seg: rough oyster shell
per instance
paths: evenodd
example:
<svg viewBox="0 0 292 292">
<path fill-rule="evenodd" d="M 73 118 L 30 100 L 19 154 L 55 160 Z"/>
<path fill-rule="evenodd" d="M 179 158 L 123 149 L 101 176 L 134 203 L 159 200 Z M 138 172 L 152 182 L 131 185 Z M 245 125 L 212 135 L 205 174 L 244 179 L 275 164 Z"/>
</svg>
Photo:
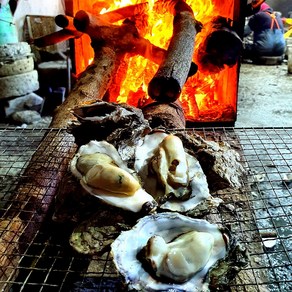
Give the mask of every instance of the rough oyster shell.
<svg viewBox="0 0 292 292">
<path fill-rule="evenodd" d="M 77 117 L 78 121 L 73 121 L 69 126 L 68 131 L 74 136 L 76 144 L 80 146 L 88 143 L 92 140 L 105 140 L 115 146 L 124 161 L 128 161 L 133 158 L 136 141 L 139 141 L 140 137 L 151 130 L 149 123 L 144 116 L 141 109 L 126 104 L 102 101 L 101 99 L 93 103 L 75 108 L 72 112 L 75 117 Z"/>
<path fill-rule="evenodd" d="M 229 240 L 224 241 L 224 233 L 219 229 L 217 225 L 209 223 L 205 220 L 191 218 L 175 212 L 172 213 L 166 212 L 165 213 L 155 214 L 141 218 L 135 226 L 131 230 L 122 232 L 112 244 L 111 249 L 114 262 L 119 272 L 124 276 L 126 284 L 132 289 L 146 291 L 171 291 L 167 289 L 174 291 L 201 291 L 204 284 L 204 280 L 209 270 L 219 259 L 223 259 L 227 253 L 227 245 Z M 212 233 L 215 237 L 222 236 L 222 242 L 214 250 L 210 257 L 210 259 L 203 269 L 199 271 L 192 277 L 184 283 L 167 282 L 163 282 L 149 274 L 137 257 L 146 245 L 148 241 L 152 236 L 157 235 L 162 236 L 167 243 L 180 235 L 190 231 L 199 231 Z"/>
<path fill-rule="evenodd" d="M 186 212 L 193 209 L 204 200 L 211 197 L 206 177 L 198 160 L 194 157 L 185 152 L 188 168 L 189 184 L 185 188 L 190 188 L 190 194 L 187 199 L 174 197 L 165 197 L 164 190 L 162 190 L 156 174 L 151 173 L 150 165 L 153 158 L 156 154 L 159 146 L 165 138 L 170 135 L 162 131 L 156 131 L 145 136 L 140 145 L 136 147 L 134 167 L 143 182 L 143 186 L 147 192 L 151 194 L 160 204 L 161 208 L 173 211 L 182 212 Z"/>
<path fill-rule="evenodd" d="M 157 204 L 151 195 L 146 192 L 141 186 L 137 188 L 140 183 L 138 177 L 134 171 L 127 167 L 126 163 L 124 163 L 115 147 L 111 144 L 105 141 L 96 141 L 94 140 L 80 147 L 78 151 L 71 161 L 70 165 L 70 169 L 74 176 L 79 179 L 83 188 L 89 193 L 109 204 L 129 211 L 138 212 L 142 211 L 148 213 L 154 211 L 156 208 Z M 108 162 L 112 171 L 106 173 L 108 174 L 117 175 L 119 184 L 125 183 L 130 184 L 122 188 L 123 192 L 119 192 L 116 185 L 111 184 L 114 180 L 105 176 L 101 176 L 102 171 L 95 171 L 96 166 L 100 166 L 101 170 L 105 168 Z M 84 156 L 88 157 L 88 155 L 93 155 L 88 159 L 83 159 L 82 165 L 82 169 L 78 168 L 78 161 Z M 111 158 L 107 161 L 104 157 L 100 160 L 99 155 L 96 160 L 94 154 L 105 154 Z M 134 193 L 125 194 L 125 190 L 131 190 L 135 189 Z M 121 179 L 121 174 L 124 173 L 128 174 Z M 115 167 L 118 172 L 113 172 Z M 97 181 L 100 187 L 96 187 Z M 83 162 L 87 163 L 88 163 L 88 167 Z M 89 185 L 89 179 L 91 183 Z"/>
</svg>

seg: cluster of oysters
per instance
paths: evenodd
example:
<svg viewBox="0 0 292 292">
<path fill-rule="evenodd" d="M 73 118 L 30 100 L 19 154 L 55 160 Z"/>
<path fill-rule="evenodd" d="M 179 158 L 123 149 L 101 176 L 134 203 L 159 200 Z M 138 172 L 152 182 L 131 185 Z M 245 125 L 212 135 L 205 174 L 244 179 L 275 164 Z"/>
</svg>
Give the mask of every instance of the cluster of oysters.
<svg viewBox="0 0 292 292">
<path fill-rule="evenodd" d="M 199 291 L 206 290 L 208 286 L 207 276 L 213 268 L 227 259 L 235 243 L 233 236 L 227 229 L 202 219 L 186 216 L 204 202 L 216 201 L 210 194 L 207 178 L 197 158 L 186 151 L 182 141 L 177 135 L 168 133 L 163 130 L 155 130 L 139 136 L 132 144 L 131 150 L 133 154 L 131 163 L 124 157 L 122 147 L 117 147 L 105 140 L 91 140 L 87 143 L 80 146 L 70 164 L 70 170 L 86 192 L 108 205 L 136 214 L 138 219 L 133 227 L 119 233 L 111 245 L 111 253 L 117 269 L 124 278 L 130 289 L 146 291 Z"/>
</svg>

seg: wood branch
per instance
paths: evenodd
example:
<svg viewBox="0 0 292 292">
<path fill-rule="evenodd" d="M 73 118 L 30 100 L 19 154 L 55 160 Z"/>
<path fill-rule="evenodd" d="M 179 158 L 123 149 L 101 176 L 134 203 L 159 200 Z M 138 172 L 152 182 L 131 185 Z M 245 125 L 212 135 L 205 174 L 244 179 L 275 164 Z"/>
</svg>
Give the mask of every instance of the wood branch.
<svg viewBox="0 0 292 292">
<path fill-rule="evenodd" d="M 107 12 L 103 14 L 100 14 L 99 17 L 104 21 L 112 23 L 128 18 L 134 17 L 140 14 L 147 12 L 151 9 L 149 2 L 145 2 L 143 3 L 142 3 L 130 5 L 125 6 L 112 11 Z M 156 12 L 165 13 L 166 11 L 170 11 L 173 6 L 180 0 L 164 1 L 166 0 L 159 0 L 154 3 L 153 7 L 152 7 L 154 12 Z"/>
<path fill-rule="evenodd" d="M 167 53 L 157 72 L 148 85 L 148 95 L 155 100 L 162 102 L 172 102 L 178 99 L 189 74 L 191 66 L 193 53 L 194 53 L 194 46 L 196 31 L 196 23 L 191 9 L 184 1 L 180 1 L 175 5 L 174 10 L 173 33 Z"/>
<path fill-rule="evenodd" d="M 60 128 L 67 127 L 67 123 L 72 120 L 74 120 L 74 116 L 71 114 L 71 110 L 76 107 L 83 105 L 85 103 L 90 103 L 98 99 L 102 98 L 105 94 L 111 81 L 115 67 L 116 62 L 117 58 L 117 54 L 111 49 L 106 47 L 104 49 L 103 47 L 98 50 L 95 50 L 95 57 L 92 65 L 90 65 L 80 77 L 72 90 L 69 95 L 61 105 L 55 110 L 53 118 L 50 127 Z"/>
<path fill-rule="evenodd" d="M 164 0 L 155 1 L 155 2 L 153 6 L 148 2 L 139 3 L 139 4 L 128 5 L 124 7 L 118 8 L 118 9 L 101 14 L 98 16 L 104 21 L 105 21 L 113 23 L 127 18 L 131 18 L 136 16 L 140 14 L 147 13 L 152 10 L 157 13 L 163 14 L 167 12 L 170 12 L 174 14 L 178 11 L 178 5 L 175 9 L 175 7 L 178 3 L 179 2 L 183 2 L 185 1 L 177 0 L 166 1 Z"/>
<path fill-rule="evenodd" d="M 71 30 L 76 30 L 76 29 L 73 22 L 74 20 L 74 18 L 70 16 L 66 15 L 64 15 L 60 14 L 55 17 L 55 21 L 56 25 L 62 28 L 65 28 Z"/>
<path fill-rule="evenodd" d="M 128 5 L 128 6 L 117 9 L 100 15 L 101 18 L 105 21 L 112 23 L 122 20 L 126 18 L 132 17 L 136 15 L 141 14 L 145 12 L 149 6 L 149 3 L 147 2 L 143 3 L 141 3 L 132 5 Z"/>
<path fill-rule="evenodd" d="M 73 17 L 68 16 L 64 15 L 59 15 L 55 17 L 55 22 L 58 26 L 63 28 L 63 29 L 44 36 L 32 40 L 32 44 L 33 44 L 38 47 L 43 47 L 56 44 L 60 42 L 68 40 L 72 38 L 79 38 L 84 34 L 76 29 L 73 24 Z"/>
<path fill-rule="evenodd" d="M 146 120 L 147 120 L 152 128 L 157 128 L 162 127 L 170 129 L 171 128 L 185 128 L 186 123 L 183 110 L 178 100 L 172 103 L 164 103 L 154 102 L 142 108 L 142 111 Z"/>
<path fill-rule="evenodd" d="M 43 47 L 56 44 L 60 42 L 68 40 L 74 38 L 78 38 L 82 36 L 84 34 L 83 33 L 76 30 L 63 29 L 58 31 L 42 37 L 37 38 L 32 41 L 32 45 L 33 44 L 38 47 Z"/>
<path fill-rule="evenodd" d="M 102 45 L 110 47 L 116 51 L 140 55 L 157 64 L 161 64 L 167 53 L 168 52 L 164 49 L 154 45 L 148 40 L 140 36 L 138 30 L 133 22 L 126 22 L 120 26 L 114 25 L 104 20 L 103 15 L 96 16 L 85 11 L 81 10 L 77 12 L 73 21 L 76 29 L 89 35 L 93 43 L 93 46 L 98 46 Z M 197 67 L 193 62 L 191 68 L 188 73 L 190 76 L 196 73 Z"/>
<path fill-rule="evenodd" d="M 153 45 L 150 41 L 139 36 L 137 29 L 134 24 L 135 23 L 129 22 L 125 23 L 121 26 L 113 25 L 105 21 L 101 18 L 81 10 L 76 13 L 74 20 L 74 25 L 78 30 L 88 34 L 93 42 L 93 46 L 97 45 L 103 45 L 110 47 L 116 51 L 121 51 L 141 55 L 158 64 L 160 64 L 166 53 L 166 50 Z"/>
</svg>

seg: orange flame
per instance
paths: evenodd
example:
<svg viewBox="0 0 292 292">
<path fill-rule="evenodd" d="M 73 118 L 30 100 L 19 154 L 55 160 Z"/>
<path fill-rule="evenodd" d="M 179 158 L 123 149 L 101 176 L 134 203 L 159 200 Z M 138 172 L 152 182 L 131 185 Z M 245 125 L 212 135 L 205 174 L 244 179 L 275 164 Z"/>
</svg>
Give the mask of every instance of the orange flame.
<svg viewBox="0 0 292 292">
<path fill-rule="evenodd" d="M 227 67 L 223 70 L 217 73 L 212 74 L 198 71 L 194 76 L 188 78 L 180 97 L 180 101 L 184 110 L 186 119 L 192 121 L 199 121 L 212 122 L 222 118 L 226 121 L 233 120 L 236 112 L 237 90 L 238 74 L 237 65 L 231 68 Z M 148 84 L 158 69 L 158 65 L 149 60 L 139 56 L 126 56 L 125 62 L 127 65 L 127 73 L 122 83 L 117 102 L 124 102 L 137 107 L 150 101 L 150 99 L 147 94 L 147 88 Z M 143 37 L 147 39 L 153 44 L 166 50 L 172 34 L 172 29 L 173 15 L 170 13 L 161 14 L 157 13 L 153 13 L 154 0 L 149 0 L 148 5 L 147 26 L 143 33 Z M 186 0 L 187 4 L 192 8 L 195 18 L 204 24 L 211 20 L 214 16 L 219 15 L 233 20 L 234 4 L 233 0 L 196 0 L 198 1 Z M 124 0 L 118 1 L 110 0 L 104 2 L 104 7 L 101 7 L 102 1 L 97 1 L 101 14 L 129 5 L 146 2 L 139 0 Z M 198 47 L 204 35 L 203 31 L 196 35 L 195 46 L 195 52 Z M 80 3 L 78 9 L 84 9 L 84 7 L 80 8 Z"/>
</svg>

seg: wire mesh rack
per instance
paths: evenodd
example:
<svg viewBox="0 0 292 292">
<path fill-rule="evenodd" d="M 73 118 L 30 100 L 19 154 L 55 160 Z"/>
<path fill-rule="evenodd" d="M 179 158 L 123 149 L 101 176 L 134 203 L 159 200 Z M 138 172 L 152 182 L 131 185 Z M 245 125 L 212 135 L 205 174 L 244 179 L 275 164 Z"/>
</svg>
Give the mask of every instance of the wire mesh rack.
<svg viewBox="0 0 292 292">
<path fill-rule="evenodd" d="M 2 128 L 0 132 L 0 278 L 0 291 L 121 291 L 122 280 L 114 271 L 109 251 L 100 256 L 82 255 L 71 249 L 68 239 L 73 227 L 52 222 L 52 216 L 54 201 L 54 193 L 61 179 L 66 173 L 68 163 L 76 151 L 75 139 L 63 129 L 26 129 Z M 229 285 L 231 291 L 292 291 L 292 240 L 291 216 L 292 212 L 292 128 L 203 128 L 201 129 L 184 129 L 188 132 L 196 131 L 207 140 L 224 141 L 237 148 L 241 155 L 243 163 L 247 170 L 247 176 L 241 189 L 227 194 L 223 192 L 218 194 L 224 201 L 224 205 L 220 209 L 220 221 L 228 227 L 248 249 L 249 257 L 248 265 L 243 268 Z"/>
</svg>

